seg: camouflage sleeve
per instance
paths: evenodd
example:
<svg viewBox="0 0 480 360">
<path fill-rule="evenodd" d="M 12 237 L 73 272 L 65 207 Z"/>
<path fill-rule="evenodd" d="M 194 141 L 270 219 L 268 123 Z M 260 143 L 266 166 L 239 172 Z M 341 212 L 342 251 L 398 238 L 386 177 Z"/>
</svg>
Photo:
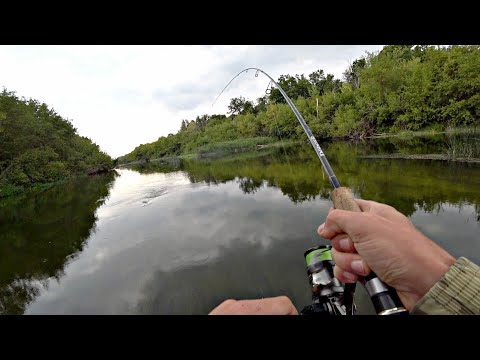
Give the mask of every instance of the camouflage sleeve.
<svg viewBox="0 0 480 360">
<path fill-rule="evenodd" d="M 463 257 L 459 257 L 449 270 L 415 305 L 411 310 L 409 314 L 416 315 L 480 315 L 480 267 Z"/>
</svg>

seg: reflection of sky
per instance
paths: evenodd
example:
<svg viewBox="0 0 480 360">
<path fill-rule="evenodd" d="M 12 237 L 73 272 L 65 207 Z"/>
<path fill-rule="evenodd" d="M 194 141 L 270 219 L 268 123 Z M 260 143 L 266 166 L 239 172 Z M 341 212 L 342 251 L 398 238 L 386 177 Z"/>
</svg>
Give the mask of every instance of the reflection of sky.
<svg viewBox="0 0 480 360">
<path fill-rule="evenodd" d="M 172 292 L 195 287 L 203 289 L 203 297 L 219 298 L 218 292 L 227 291 L 220 283 L 231 258 L 231 263 L 239 267 L 237 277 L 245 283 L 237 284 L 236 294 L 252 294 L 248 287 L 255 282 L 259 297 L 272 284 L 285 284 L 285 288 L 275 287 L 300 300 L 299 309 L 309 298 L 304 296 L 307 283 L 302 251 L 323 241 L 316 234 L 316 229 L 324 219 L 331 205 L 326 199 L 294 204 L 277 188 L 263 187 L 253 194 L 243 194 L 236 180 L 213 187 L 202 183 L 191 184 L 183 172 L 143 175 L 127 170 L 121 170 L 121 176 L 117 178 L 108 201 L 98 209 L 99 220 L 96 232 L 92 234 L 83 252 L 65 268 L 65 274 L 59 281 L 53 280 L 25 313 L 99 313 L 103 314 L 136 312 L 140 304 L 145 304 L 146 299 L 157 299 Z M 475 220 L 473 208 L 467 205 L 460 210 L 456 205 L 447 205 L 438 213 L 425 213 L 419 209 L 412 217 L 412 221 L 436 241 L 456 255 L 464 254 L 475 261 L 480 261 L 479 223 Z M 143 311 L 168 312 L 165 308 L 142 306 Z M 181 283 L 167 282 L 164 276 L 181 279 Z M 190 276 L 192 269 L 199 269 Z"/>
<path fill-rule="evenodd" d="M 97 225 L 109 218 L 118 216 L 121 212 L 120 209 L 144 206 L 148 206 L 155 198 L 164 195 L 168 192 L 173 192 L 179 187 L 189 185 L 190 181 L 182 172 L 170 173 L 158 173 L 142 175 L 137 172 L 128 170 L 116 170 L 122 175 L 117 178 L 111 191 L 111 195 L 109 201 L 97 210 L 99 221 Z"/>
<path fill-rule="evenodd" d="M 235 182 L 214 186 L 185 185 L 188 180 L 181 173 L 142 175 L 125 170 L 112 189 L 110 198 L 98 211 L 99 221 L 97 229 L 78 259 L 69 265 L 59 283 L 50 283 L 48 292 L 44 292 L 26 313 L 91 313 L 108 313 L 122 311 L 127 303 L 134 304 L 138 299 L 138 293 L 154 270 L 172 271 L 187 264 L 204 262 L 217 256 L 219 246 L 228 247 L 237 242 L 257 244 L 264 248 L 271 246 L 272 242 L 302 238 L 305 242 L 305 249 L 314 244 L 316 227 L 321 223 L 320 218 L 330 209 L 327 202 L 316 204 L 307 202 L 296 206 L 276 188 L 263 188 L 254 195 L 244 195 Z M 165 187 L 167 192 L 153 201 L 147 206 L 141 206 L 146 194 L 155 186 Z M 296 255 L 303 267 L 303 252 Z"/>
</svg>

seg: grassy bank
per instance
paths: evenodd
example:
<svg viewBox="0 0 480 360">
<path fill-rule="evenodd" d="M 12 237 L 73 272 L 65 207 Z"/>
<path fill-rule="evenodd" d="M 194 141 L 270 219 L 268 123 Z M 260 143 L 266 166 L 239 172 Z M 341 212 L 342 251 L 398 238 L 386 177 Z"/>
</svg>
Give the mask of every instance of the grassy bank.
<svg viewBox="0 0 480 360">
<path fill-rule="evenodd" d="M 162 161 L 168 162 L 175 161 L 175 159 L 211 159 L 226 158 L 234 156 L 236 157 L 256 157 L 260 152 L 263 154 L 270 149 L 293 145 L 302 142 L 298 140 L 292 140 L 278 141 L 277 139 L 269 137 L 256 137 L 254 138 L 242 138 L 235 140 L 220 142 L 204 145 L 195 149 L 191 153 L 174 156 L 166 156 L 145 161 L 146 160 L 141 160 L 120 164 L 119 167 L 128 166 L 139 164 L 143 164 L 147 162 Z"/>
<path fill-rule="evenodd" d="M 211 144 L 207 144 L 194 149 L 194 153 L 200 156 L 200 157 L 225 155 L 251 151 L 260 148 L 264 147 L 275 142 L 275 138 L 265 137 L 255 137 L 253 138 L 244 138 L 233 140 L 220 142 Z"/>
<path fill-rule="evenodd" d="M 446 142 L 446 154 L 450 160 L 455 160 L 460 158 L 471 159 L 480 159 L 480 127 L 471 128 L 459 129 L 456 131 L 449 131 Z"/>
<path fill-rule="evenodd" d="M 403 159 L 426 160 L 435 160 L 452 161 L 459 162 L 476 163 L 480 163 L 480 158 L 466 157 L 458 157 L 452 158 L 447 155 L 439 154 L 381 154 L 377 155 L 370 155 L 358 156 L 359 158 L 394 159 Z"/>
<path fill-rule="evenodd" d="M 293 140 L 279 141 L 277 139 L 269 137 L 256 137 L 254 138 L 245 138 L 205 145 L 198 148 L 191 154 L 187 154 L 191 156 L 189 157 L 196 156 L 201 158 L 210 157 L 218 157 L 240 153 L 250 152 L 260 150 L 271 147 L 278 147 L 291 145 L 297 142 Z"/>
<path fill-rule="evenodd" d="M 437 160 L 445 160 L 449 161 L 478 163 L 480 158 L 480 127 L 474 128 L 466 128 L 450 128 L 443 130 L 433 128 L 421 131 L 405 131 L 378 136 L 377 139 L 384 138 L 397 139 L 402 143 L 409 142 L 409 139 L 417 139 L 416 143 L 423 138 L 439 136 L 439 140 L 440 144 L 437 148 L 434 153 L 423 153 L 421 148 L 415 147 L 404 149 L 397 154 L 382 154 L 381 148 L 375 150 L 381 152 L 373 155 L 364 154 L 366 158 L 414 159 Z M 142 164 L 149 161 L 175 161 L 175 159 L 214 159 L 240 156 L 242 154 L 248 154 L 249 157 L 253 157 L 260 152 L 264 153 L 265 149 L 291 146 L 297 144 L 301 144 L 308 143 L 307 139 L 299 140 L 295 140 L 291 139 L 282 141 L 269 137 L 256 137 L 254 138 L 244 138 L 204 145 L 194 149 L 190 153 L 186 154 L 160 157 L 146 161 L 140 160 L 122 164 L 128 166 L 136 164 Z M 337 138 L 338 141 L 353 141 L 342 138 Z M 318 139 L 322 144 L 322 139 Z"/>
<path fill-rule="evenodd" d="M 439 146 L 431 153 L 425 153 L 407 150 L 389 154 L 383 153 L 362 156 L 360 157 L 366 158 L 412 159 L 437 160 L 476 163 L 480 163 L 480 127 L 472 127 L 468 128 L 462 127 L 460 128 L 449 128 L 442 131 L 437 131 L 433 130 L 412 132 L 403 132 L 396 134 L 389 134 L 376 138 L 390 138 L 392 142 L 397 140 L 402 141 L 407 141 L 423 138 L 431 139 L 435 138 Z"/>
<path fill-rule="evenodd" d="M 420 137 L 439 135 L 445 134 L 450 136 L 459 135 L 459 136 L 466 135 L 471 135 L 473 134 L 480 135 L 480 127 L 455 127 L 443 128 L 439 126 L 434 126 L 427 129 L 416 131 L 402 131 L 386 133 L 372 135 L 370 138 L 384 138 L 397 137 L 401 138 Z"/>
</svg>

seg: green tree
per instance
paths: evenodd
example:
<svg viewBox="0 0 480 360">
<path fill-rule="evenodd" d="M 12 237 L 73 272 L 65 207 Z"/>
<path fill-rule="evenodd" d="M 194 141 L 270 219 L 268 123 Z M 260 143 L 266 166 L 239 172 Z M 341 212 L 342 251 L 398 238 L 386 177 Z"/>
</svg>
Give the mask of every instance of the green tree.
<svg viewBox="0 0 480 360">
<path fill-rule="evenodd" d="M 278 80 L 279 84 L 296 105 L 316 136 L 323 137 L 360 138 L 378 133 L 425 129 L 433 126 L 442 130 L 450 126 L 468 126 L 479 124 L 480 114 L 480 49 L 479 45 L 465 46 L 387 45 L 380 52 L 370 53 L 354 61 L 344 72 L 342 81 L 320 69 L 308 75 L 308 79 L 303 75 L 281 75 Z M 228 118 L 224 115 L 205 115 L 185 124 L 186 128 L 173 136 L 161 138 L 151 145 L 142 145 L 123 157 L 121 161 L 132 161 L 141 156 L 164 156 L 190 153 L 208 145 L 230 141 L 258 136 L 282 139 L 304 137 L 303 130 L 278 89 L 272 88 L 271 92 L 253 103 L 242 97 L 231 99 Z M 0 147 L 4 158 L 16 157 L 15 151 L 38 141 L 37 132 L 31 132 L 21 140 L 6 136 L 5 144 L 17 145 Z M 5 110 L 0 107 L 0 134 L 5 132 Z M 22 118 L 21 124 L 29 124 L 35 121 L 33 117 L 20 113 L 15 116 Z M 68 147 L 52 148 L 59 156 L 63 156 L 62 151 L 68 151 Z M 49 136 L 49 130 L 42 132 L 41 137 Z M 0 170 L 9 164 L 2 162 Z M 11 126 L 23 126 L 15 122 Z"/>
<path fill-rule="evenodd" d="M 180 132 L 181 131 L 185 131 L 187 128 L 188 120 L 183 119 L 181 122 Z"/>
<path fill-rule="evenodd" d="M 254 108 L 254 113 L 256 114 L 266 111 L 267 101 L 267 99 L 266 94 L 265 96 L 257 98 L 256 104 Z"/>
<path fill-rule="evenodd" d="M 37 184 L 48 183 L 74 176 L 111 168 L 113 164 L 113 160 L 88 138 L 80 136 L 69 120 L 63 118 L 45 104 L 32 99 L 18 98 L 15 93 L 3 89 L 0 98 L 0 197 L 7 193 L 5 189 L 9 187 L 26 187 Z"/>
<path fill-rule="evenodd" d="M 195 121 L 198 126 L 200 129 L 204 129 L 207 125 L 209 120 L 210 120 L 210 116 L 208 115 L 204 115 L 202 116 L 197 116 Z"/>
<path fill-rule="evenodd" d="M 358 90 L 360 87 L 360 74 L 361 70 L 365 68 L 367 64 L 366 60 L 365 58 L 361 58 L 356 60 L 351 64 L 349 64 L 348 68 L 345 70 L 343 74 L 344 80 L 352 86 L 354 90 Z"/>
<path fill-rule="evenodd" d="M 311 86 L 311 84 L 308 79 L 306 79 L 304 75 L 296 75 L 295 77 L 288 75 L 281 75 L 277 82 L 289 97 L 293 100 L 299 97 L 309 97 L 309 93 Z M 271 90 L 269 97 L 269 101 L 272 103 L 287 103 L 283 96 L 276 87 Z"/>
<path fill-rule="evenodd" d="M 228 113 L 234 115 L 242 114 L 251 113 L 254 111 L 254 106 L 252 102 L 247 100 L 243 97 L 240 97 L 236 98 L 232 98 L 228 107 L 229 110 Z"/>
</svg>

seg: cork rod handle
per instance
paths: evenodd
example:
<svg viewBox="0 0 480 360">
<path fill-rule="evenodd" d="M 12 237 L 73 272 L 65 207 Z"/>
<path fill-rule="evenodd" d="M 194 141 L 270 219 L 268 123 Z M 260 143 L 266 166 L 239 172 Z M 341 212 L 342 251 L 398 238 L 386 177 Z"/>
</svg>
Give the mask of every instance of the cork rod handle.
<svg viewBox="0 0 480 360">
<path fill-rule="evenodd" d="M 353 195 L 349 189 L 345 187 L 340 187 L 333 190 L 331 197 L 335 208 L 338 209 L 357 212 L 361 212 L 360 208 L 354 199 Z"/>
</svg>

